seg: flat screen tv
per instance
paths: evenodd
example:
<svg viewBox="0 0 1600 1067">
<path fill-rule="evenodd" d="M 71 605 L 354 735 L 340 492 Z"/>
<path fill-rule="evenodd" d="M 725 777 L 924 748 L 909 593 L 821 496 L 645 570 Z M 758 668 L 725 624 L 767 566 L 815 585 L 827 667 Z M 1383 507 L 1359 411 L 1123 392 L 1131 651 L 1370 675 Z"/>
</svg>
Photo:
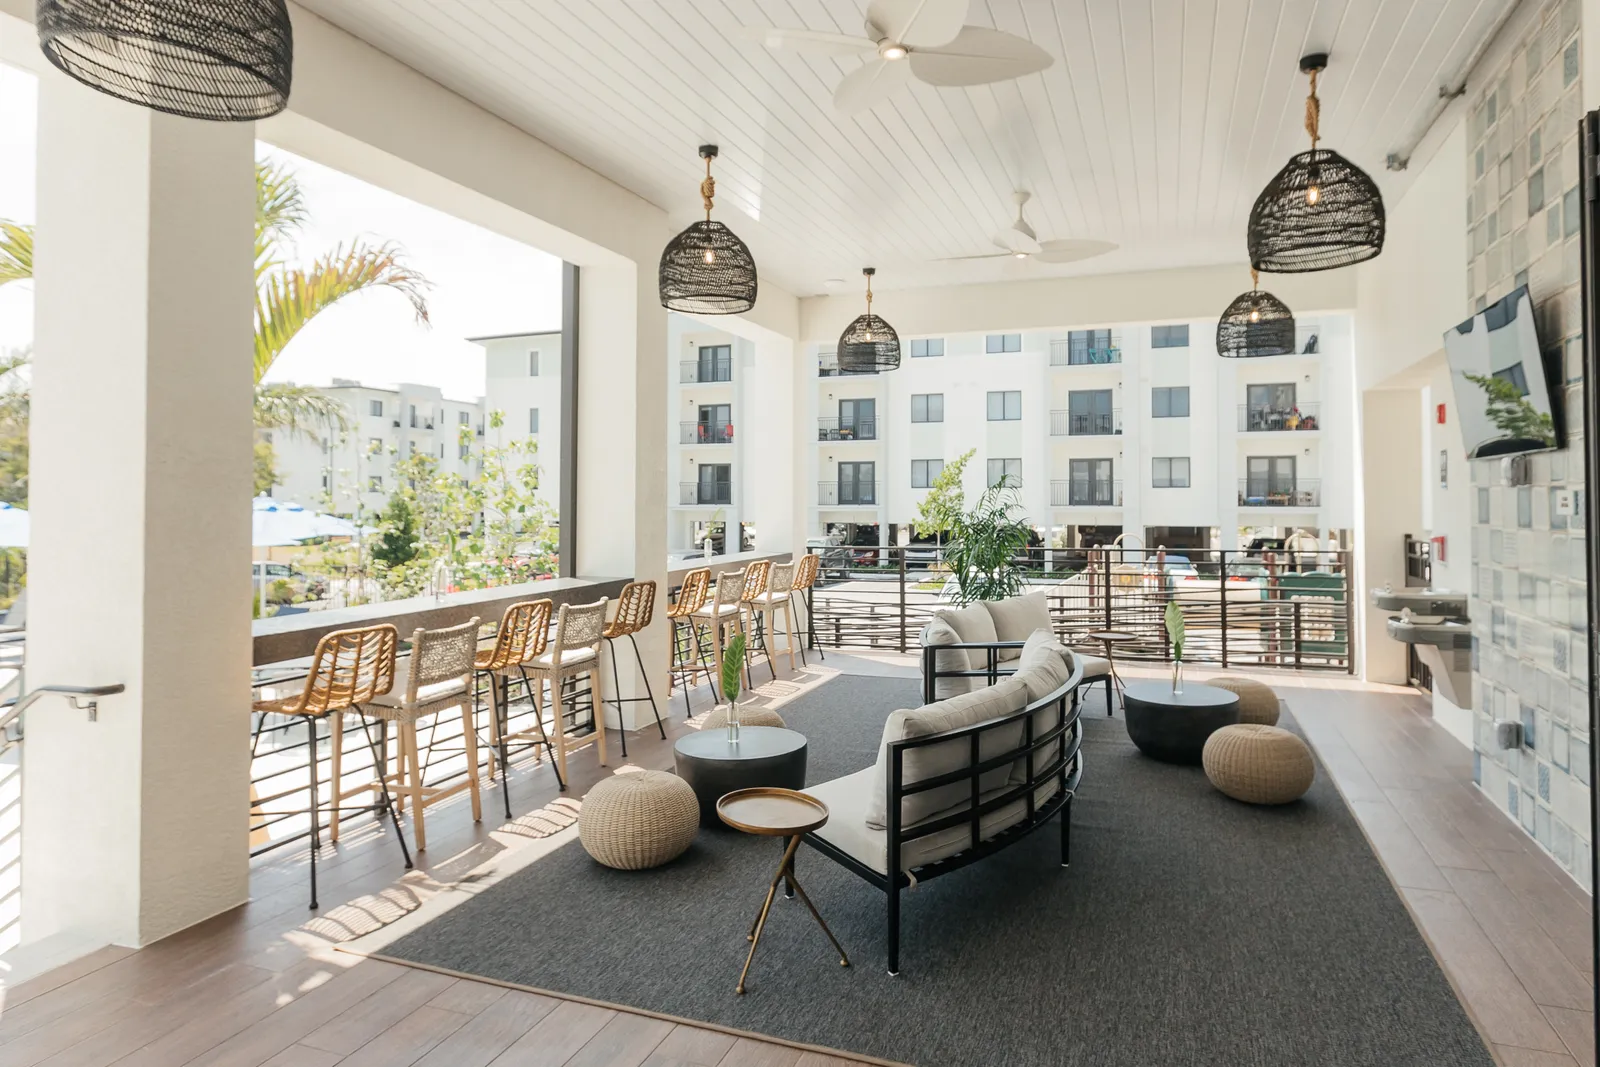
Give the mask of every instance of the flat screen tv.
<svg viewBox="0 0 1600 1067">
<path fill-rule="evenodd" d="M 1560 440 L 1559 411 L 1553 400 L 1551 361 L 1559 365 L 1558 353 L 1546 358 L 1539 345 L 1532 302 L 1528 288 L 1524 285 L 1444 334 L 1446 354 L 1466 453 L 1472 459 L 1554 449 Z"/>
</svg>

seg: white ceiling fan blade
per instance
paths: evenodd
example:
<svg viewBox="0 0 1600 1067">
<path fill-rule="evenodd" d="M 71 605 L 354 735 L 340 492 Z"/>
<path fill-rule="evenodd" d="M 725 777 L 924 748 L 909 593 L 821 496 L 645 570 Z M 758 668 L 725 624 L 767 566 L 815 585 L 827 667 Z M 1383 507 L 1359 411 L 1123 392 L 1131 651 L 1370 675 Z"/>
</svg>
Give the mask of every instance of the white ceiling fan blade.
<svg viewBox="0 0 1600 1067">
<path fill-rule="evenodd" d="M 1088 239 L 1062 239 L 1043 242 L 1037 257 L 1041 262 L 1057 264 L 1074 262 L 1105 254 L 1114 250 L 1118 247 L 1117 243 L 1102 240 Z"/>
<path fill-rule="evenodd" d="M 784 52 L 801 52 L 820 55 L 859 55 L 876 51 L 876 43 L 865 38 L 811 30 L 755 26 L 740 27 L 743 34 L 772 50 Z"/>
<path fill-rule="evenodd" d="M 999 252 L 995 253 L 952 257 L 942 257 L 935 262 L 950 262 L 974 260 L 983 260 L 993 258 L 1011 258 L 1013 253 L 1005 252 Z"/>
<path fill-rule="evenodd" d="M 908 59 L 917 78 L 929 84 L 941 86 L 969 86 L 1012 79 L 1046 69 L 1054 62 L 1049 53 L 1026 39 L 1002 31 L 966 25 L 952 42 L 939 47 L 915 49 Z"/>
<path fill-rule="evenodd" d="M 892 41 L 912 47 L 933 47 L 947 44 L 959 35 L 968 13 L 968 0 L 871 0 L 868 6 L 867 21 Z"/>
<path fill-rule="evenodd" d="M 849 74 L 841 81 L 834 94 L 834 106 L 843 113 L 850 114 L 872 107 L 906 86 L 912 79 L 911 69 L 904 61 L 893 62 L 879 58 L 870 60 L 859 69 Z"/>
<path fill-rule="evenodd" d="M 1037 240 L 1021 230 L 1016 228 L 1008 228 L 993 234 L 992 239 L 995 244 L 1013 254 L 1034 255 L 1040 253 L 1041 245 Z"/>
</svg>

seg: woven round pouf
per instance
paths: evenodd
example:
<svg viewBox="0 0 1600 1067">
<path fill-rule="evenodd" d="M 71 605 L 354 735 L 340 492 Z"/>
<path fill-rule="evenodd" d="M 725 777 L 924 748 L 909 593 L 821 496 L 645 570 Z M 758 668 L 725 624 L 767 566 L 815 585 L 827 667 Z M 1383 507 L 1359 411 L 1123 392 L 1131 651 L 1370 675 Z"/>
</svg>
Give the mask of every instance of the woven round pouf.
<svg viewBox="0 0 1600 1067">
<path fill-rule="evenodd" d="M 1204 684 L 1231 691 L 1239 695 L 1239 723 L 1246 724 L 1278 725 L 1280 712 L 1280 701 L 1274 690 L 1265 684 L 1252 679 L 1228 676 L 1207 679 Z"/>
<path fill-rule="evenodd" d="M 1314 780 L 1315 766 L 1309 749 L 1299 737 L 1285 729 L 1259 724 L 1240 724 L 1223 727 L 1214 732 L 1205 743 L 1201 762 L 1208 778 L 1223 794 L 1247 803 L 1270 805 L 1289 803 L 1303 796 Z"/>
<path fill-rule="evenodd" d="M 598 783 L 583 799 L 578 821 L 580 841 L 587 852 L 600 864 L 621 870 L 639 870 L 663 865 L 681 855 L 693 841 L 699 828 L 699 804 L 693 789 L 677 775 L 660 771 L 647 770 L 615 775 Z"/>
<path fill-rule="evenodd" d="M 773 727 L 783 728 L 787 725 L 778 713 L 768 708 L 740 708 L 739 721 L 742 726 Z M 701 725 L 701 729 L 721 728 L 726 726 L 728 721 L 728 711 L 726 706 L 718 706 L 708 713 Z"/>
</svg>

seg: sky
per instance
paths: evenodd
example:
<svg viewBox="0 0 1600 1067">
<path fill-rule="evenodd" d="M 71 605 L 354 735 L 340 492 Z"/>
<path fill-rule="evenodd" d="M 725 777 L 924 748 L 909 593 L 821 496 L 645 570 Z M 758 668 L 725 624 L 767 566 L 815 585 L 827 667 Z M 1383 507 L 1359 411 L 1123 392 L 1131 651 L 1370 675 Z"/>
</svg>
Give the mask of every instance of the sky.
<svg viewBox="0 0 1600 1067">
<path fill-rule="evenodd" d="M 296 337 L 269 373 L 267 380 L 326 385 L 336 376 L 378 386 L 409 382 L 438 386 L 453 399 L 475 400 L 484 393 L 484 354 L 466 337 L 547 330 L 560 326 L 561 263 L 556 257 L 258 141 L 257 157 L 287 163 L 299 178 L 307 202 L 308 224 L 298 233 L 291 261 L 303 265 L 351 240 L 398 244 L 407 263 L 433 283 L 427 294 L 431 325 L 418 325 L 403 295 L 379 289 L 352 296 L 322 313 Z M 33 223 L 37 79 L 18 69 L 0 65 L 0 184 L 0 218 Z M 25 347 L 32 339 L 31 282 L 0 287 L 0 351 Z"/>
</svg>

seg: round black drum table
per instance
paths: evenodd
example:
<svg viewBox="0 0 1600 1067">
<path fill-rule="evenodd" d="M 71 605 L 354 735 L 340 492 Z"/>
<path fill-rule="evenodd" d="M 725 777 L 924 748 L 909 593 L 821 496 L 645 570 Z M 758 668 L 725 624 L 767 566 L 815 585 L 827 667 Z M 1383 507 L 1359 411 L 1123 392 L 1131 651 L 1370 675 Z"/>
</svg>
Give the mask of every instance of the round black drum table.
<svg viewBox="0 0 1600 1067">
<path fill-rule="evenodd" d="M 1221 688 L 1195 684 L 1185 684 L 1181 693 L 1175 695 L 1168 681 L 1128 683 L 1124 690 L 1124 710 L 1128 736 L 1143 753 L 1157 759 L 1174 763 L 1199 764 L 1206 741 L 1216 729 L 1239 722 L 1239 700 L 1237 695 Z"/>
<path fill-rule="evenodd" d="M 702 825 L 720 825 L 716 804 L 721 797 L 736 790 L 762 786 L 798 790 L 804 788 L 807 754 L 806 737 L 785 728 L 743 726 L 737 742 L 729 743 L 724 727 L 715 727 L 682 736 L 674 745 L 676 773 L 692 787 L 699 801 Z"/>
</svg>

